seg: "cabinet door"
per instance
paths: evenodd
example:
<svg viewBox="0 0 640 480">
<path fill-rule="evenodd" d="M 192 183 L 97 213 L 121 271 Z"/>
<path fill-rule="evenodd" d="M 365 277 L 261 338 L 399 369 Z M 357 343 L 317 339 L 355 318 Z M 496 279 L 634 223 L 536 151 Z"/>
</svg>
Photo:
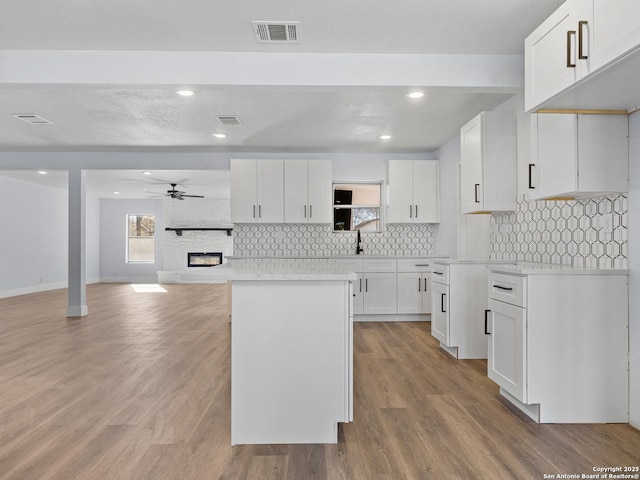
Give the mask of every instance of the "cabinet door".
<svg viewBox="0 0 640 480">
<path fill-rule="evenodd" d="M 488 320 L 488 358 L 487 363 L 488 377 L 523 403 L 527 403 L 526 396 L 526 316 L 525 309 L 491 299 L 488 303 L 490 310 Z"/>
<path fill-rule="evenodd" d="M 363 314 L 364 312 L 363 308 L 364 304 L 364 275 L 361 273 L 357 273 L 357 278 L 353 285 L 353 314 L 356 315 Z"/>
<path fill-rule="evenodd" d="M 415 222 L 424 223 L 437 223 L 440 221 L 439 214 L 439 190 L 438 161 L 413 161 L 413 182 L 414 218 Z"/>
<path fill-rule="evenodd" d="M 461 213 L 467 213 L 483 211 L 482 193 L 483 189 L 482 157 L 483 153 L 483 146 L 482 137 L 483 133 L 482 118 L 481 114 L 461 128 L 461 164 L 460 197 Z"/>
<path fill-rule="evenodd" d="M 230 203 L 231 213 L 231 221 L 234 223 L 255 223 L 257 220 L 258 198 L 258 178 L 256 160 L 231 159 L 231 199 Z"/>
<path fill-rule="evenodd" d="M 284 219 L 284 164 L 282 160 L 257 160 L 258 170 L 258 221 L 264 223 L 283 223 Z"/>
<path fill-rule="evenodd" d="M 285 223 L 307 223 L 309 214 L 308 209 L 308 168 L 307 161 L 293 160 L 286 160 L 284 163 L 284 219 Z"/>
<path fill-rule="evenodd" d="M 580 78 L 577 66 L 577 34 L 579 5 L 577 0 L 568 0 L 562 5 L 525 39 L 525 111 L 531 111 L 558 93 L 567 88 Z"/>
<path fill-rule="evenodd" d="M 310 223 L 332 223 L 332 164 L 330 160 L 308 160 L 308 198 L 309 214 L 308 218 Z"/>
<path fill-rule="evenodd" d="M 413 161 L 390 160 L 388 164 L 389 200 L 389 204 L 387 220 L 388 223 L 414 223 L 413 182 Z"/>
<path fill-rule="evenodd" d="M 422 313 L 422 290 L 423 284 L 421 276 L 419 273 L 398 273 L 397 278 L 397 300 L 398 304 L 397 313 L 402 314 L 417 314 Z"/>
<path fill-rule="evenodd" d="M 531 170 L 533 176 L 531 183 L 534 188 L 529 190 L 531 199 L 537 199 L 565 195 L 577 191 L 577 116 L 572 114 L 534 114 L 531 118 L 531 159 L 533 166 Z"/>
<path fill-rule="evenodd" d="M 588 58 L 580 61 L 585 63 L 587 73 L 592 72 L 604 66 L 640 46 L 640 2 L 636 0 L 581 0 L 580 20 L 588 23 L 581 24 L 583 45 L 583 52 Z"/>
<path fill-rule="evenodd" d="M 392 314 L 397 313 L 397 288 L 396 286 L 397 280 L 395 271 L 384 273 L 365 273 L 364 314 Z"/>
<path fill-rule="evenodd" d="M 439 283 L 433 282 L 431 292 L 432 292 L 431 301 L 432 306 L 431 319 L 431 334 L 443 344 L 445 345 L 449 345 L 449 286 Z"/>
</svg>

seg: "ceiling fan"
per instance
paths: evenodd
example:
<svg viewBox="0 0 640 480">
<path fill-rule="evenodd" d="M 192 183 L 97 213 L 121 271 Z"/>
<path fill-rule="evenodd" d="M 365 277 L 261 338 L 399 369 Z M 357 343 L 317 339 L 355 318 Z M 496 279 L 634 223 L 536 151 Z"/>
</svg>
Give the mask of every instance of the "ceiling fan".
<svg viewBox="0 0 640 480">
<path fill-rule="evenodd" d="M 178 185 L 178 183 L 170 183 L 171 189 L 167 190 L 166 193 L 154 192 L 148 192 L 151 193 L 156 193 L 156 196 L 165 197 L 169 197 L 173 199 L 182 200 L 186 198 L 206 198 L 202 195 L 190 195 L 186 194 L 186 192 L 175 189 Z"/>
</svg>

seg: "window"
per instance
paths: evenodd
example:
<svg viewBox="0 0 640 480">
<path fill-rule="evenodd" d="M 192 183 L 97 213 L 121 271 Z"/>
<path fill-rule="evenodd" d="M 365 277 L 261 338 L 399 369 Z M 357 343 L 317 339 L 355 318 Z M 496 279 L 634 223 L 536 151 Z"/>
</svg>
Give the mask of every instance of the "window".
<svg viewBox="0 0 640 480">
<path fill-rule="evenodd" d="M 153 263 L 155 259 L 155 219 L 154 215 L 127 215 L 127 263 Z"/>
<path fill-rule="evenodd" d="M 381 231 L 381 202 L 382 182 L 376 183 L 337 183 L 333 185 L 334 209 L 334 231 L 353 231 L 357 230 L 371 232 L 377 232 Z"/>
</svg>

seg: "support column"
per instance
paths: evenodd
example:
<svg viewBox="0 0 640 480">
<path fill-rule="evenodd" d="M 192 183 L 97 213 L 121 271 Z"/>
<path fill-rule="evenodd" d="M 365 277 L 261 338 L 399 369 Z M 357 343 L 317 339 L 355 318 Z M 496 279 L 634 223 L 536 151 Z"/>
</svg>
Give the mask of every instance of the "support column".
<svg viewBox="0 0 640 480">
<path fill-rule="evenodd" d="M 68 302 L 67 317 L 80 317 L 88 314 L 88 309 L 86 303 L 86 206 L 85 185 L 86 171 L 79 169 L 73 169 L 68 171 L 68 206 L 69 210 L 68 239 Z"/>
</svg>

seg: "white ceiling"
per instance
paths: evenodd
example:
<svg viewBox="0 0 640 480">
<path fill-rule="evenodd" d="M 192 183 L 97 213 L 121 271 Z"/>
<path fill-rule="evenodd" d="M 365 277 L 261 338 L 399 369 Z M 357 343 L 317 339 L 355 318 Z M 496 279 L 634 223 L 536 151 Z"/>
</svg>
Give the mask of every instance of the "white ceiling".
<svg viewBox="0 0 640 480">
<path fill-rule="evenodd" d="M 258 52 L 269 76 L 278 66 L 265 67 L 274 54 L 338 54 L 370 54 L 379 60 L 408 54 L 469 55 L 523 55 L 523 39 L 564 0 L 380 0 L 373 3 L 365 0 L 310 2 L 289 0 L 230 2 L 225 1 L 123 0 L 59 0 L 52 2 L 5 0 L 0 17 L 0 51 L 20 55 L 29 50 L 69 52 L 94 51 L 97 56 L 109 51 L 134 52 L 222 52 L 228 61 L 207 68 L 227 68 L 225 82 L 192 82 L 185 73 L 185 81 L 197 93 L 189 99 L 175 95 L 176 84 L 159 75 L 157 82 L 115 82 L 109 72 L 93 65 L 86 68 L 95 72 L 80 72 L 77 64 L 67 68 L 80 79 L 94 74 L 91 81 L 69 83 L 47 80 L 46 71 L 65 70 L 65 65 L 26 64 L 25 73 L 44 72 L 37 80 L 0 82 L 0 151 L 29 151 L 173 149 L 204 151 L 283 152 L 431 152 L 456 135 L 460 126 L 479 112 L 494 108 L 515 93 L 513 89 L 461 88 L 439 87 L 430 82 L 363 81 L 361 86 L 341 81 L 340 72 L 317 72 L 328 77 L 316 85 L 234 80 L 235 53 Z M 301 21 L 301 43 L 276 45 L 257 43 L 251 27 L 251 20 Z M 34 113 L 52 121 L 53 125 L 32 126 L 11 116 L 17 113 Z M 239 115 L 243 125 L 223 126 L 215 115 Z M 421 100 L 410 100 L 405 95 L 412 90 L 422 90 L 427 94 Z M 101 177 L 123 185 L 133 171 L 113 179 L 113 173 Z M 377 138 L 383 133 L 392 133 L 392 139 L 384 143 Z M 211 135 L 216 131 L 228 134 L 222 141 Z M 38 182 L 53 181 L 51 176 Z M 196 176 L 184 174 L 177 179 Z M 112 183 L 104 191 L 113 191 Z"/>
</svg>

